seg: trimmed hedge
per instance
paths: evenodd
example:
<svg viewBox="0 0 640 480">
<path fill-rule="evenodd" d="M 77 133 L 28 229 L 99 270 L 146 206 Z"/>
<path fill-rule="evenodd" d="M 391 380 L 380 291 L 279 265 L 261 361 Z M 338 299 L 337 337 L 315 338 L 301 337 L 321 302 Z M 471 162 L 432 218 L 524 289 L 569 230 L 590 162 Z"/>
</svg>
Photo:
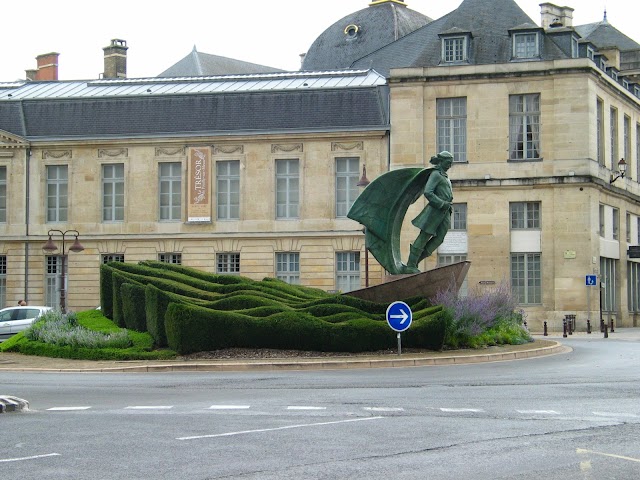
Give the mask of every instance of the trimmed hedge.
<svg viewBox="0 0 640 480">
<path fill-rule="evenodd" d="M 122 299 L 124 322 L 127 329 L 143 332 L 147 331 L 146 309 L 145 290 L 145 286 L 128 283 L 124 283 L 121 287 L 120 292 Z"/>
</svg>

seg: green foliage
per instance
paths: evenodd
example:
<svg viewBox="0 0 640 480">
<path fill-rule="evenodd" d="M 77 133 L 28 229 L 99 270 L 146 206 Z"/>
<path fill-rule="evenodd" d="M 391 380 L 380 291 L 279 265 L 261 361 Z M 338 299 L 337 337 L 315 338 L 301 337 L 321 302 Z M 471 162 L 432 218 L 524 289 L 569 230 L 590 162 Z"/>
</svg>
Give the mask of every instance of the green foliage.
<svg viewBox="0 0 640 480">
<path fill-rule="evenodd" d="M 112 274 L 114 270 L 112 266 L 115 262 L 109 262 L 111 263 L 100 265 L 100 292 L 101 310 L 106 318 L 113 318 L 113 305 Z"/>
<path fill-rule="evenodd" d="M 141 332 L 147 331 L 146 311 L 145 300 L 145 286 L 128 283 L 124 283 L 121 287 L 120 292 L 122 298 L 123 312 L 125 327 L 129 329 Z"/>
</svg>

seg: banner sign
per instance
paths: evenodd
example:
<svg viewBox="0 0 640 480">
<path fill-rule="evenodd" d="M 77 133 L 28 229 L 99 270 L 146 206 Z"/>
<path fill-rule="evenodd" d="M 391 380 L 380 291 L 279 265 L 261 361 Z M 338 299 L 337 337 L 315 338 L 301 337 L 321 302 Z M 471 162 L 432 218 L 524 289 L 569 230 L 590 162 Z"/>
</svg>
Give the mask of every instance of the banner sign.
<svg viewBox="0 0 640 480">
<path fill-rule="evenodd" d="M 211 169 L 211 156 L 209 147 L 189 147 L 187 175 L 188 175 L 188 189 L 187 222 L 211 222 L 211 187 L 209 183 L 209 176 Z"/>
</svg>

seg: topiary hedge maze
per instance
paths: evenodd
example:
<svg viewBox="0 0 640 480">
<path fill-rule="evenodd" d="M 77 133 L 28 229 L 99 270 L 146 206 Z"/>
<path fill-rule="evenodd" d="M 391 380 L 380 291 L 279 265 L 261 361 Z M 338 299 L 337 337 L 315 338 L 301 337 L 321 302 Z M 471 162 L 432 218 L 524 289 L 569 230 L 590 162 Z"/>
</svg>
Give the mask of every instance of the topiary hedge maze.
<svg viewBox="0 0 640 480">
<path fill-rule="evenodd" d="M 101 309 L 104 315 L 123 328 L 149 332 L 158 348 L 167 346 L 181 354 L 235 347 L 288 349 L 321 351 L 362 352 L 393 348 L 397 345 L 396 334 L 386 323 L 385 315 L 387 304 L 374 303 L 343 295 L 327 293 L 318 289 L 288 284 L 273 278 L 255 281 L 240 276 L 212 274 L 181 266 L 152 261 L 136 264 L 113 262 L 101 266 Z M 403 347 L 442 350 L 448 318 L 441 306 L 433 306 L 424 298 L 403 299 L 413 309 L 413 324 L 403 335 Z"/>
</svg>

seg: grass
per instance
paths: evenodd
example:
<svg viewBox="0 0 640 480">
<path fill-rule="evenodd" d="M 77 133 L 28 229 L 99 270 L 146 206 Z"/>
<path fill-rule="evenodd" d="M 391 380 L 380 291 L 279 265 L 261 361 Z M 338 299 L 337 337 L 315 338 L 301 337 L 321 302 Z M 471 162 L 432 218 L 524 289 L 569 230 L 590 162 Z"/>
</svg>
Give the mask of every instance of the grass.
<svg viewBox="0 0 640 480">
<path fill-rule="evenodd" d="M 46 318 L 36 323 L 29 329 L 14 336 L 0 344 L 0 351 L 10 351 L 28 355 L 87 360 L 158 360 L 175 358 L 176 352 L 167 349 L 153 350 L 153 340 L 149 334 L 119 328 L 112 321 L 105 317 L 97 310 L 89 310 L 68 315 L 72 319 L 65 325 L 60 326 L 60 319 L 56 317 Z M 92 344 L 94 338 L 114 338 L 118 339 L 115 344 L 120 346 L 98 346 L 90 347 L 86 344 Z M 57 340 L 52 343 L 48 343 L 35 338 L 46 338 L 50 342 L 54 335 L 42 336 L 48 322 L 52 324 L 51 330 L 55 331 Z M 63 334 L 64 329 L 73 333 Z M 82 340 L 87 341 L 83 346 Z M 66 337 L 62 341 L 59 337 Z"/>
</svg>

